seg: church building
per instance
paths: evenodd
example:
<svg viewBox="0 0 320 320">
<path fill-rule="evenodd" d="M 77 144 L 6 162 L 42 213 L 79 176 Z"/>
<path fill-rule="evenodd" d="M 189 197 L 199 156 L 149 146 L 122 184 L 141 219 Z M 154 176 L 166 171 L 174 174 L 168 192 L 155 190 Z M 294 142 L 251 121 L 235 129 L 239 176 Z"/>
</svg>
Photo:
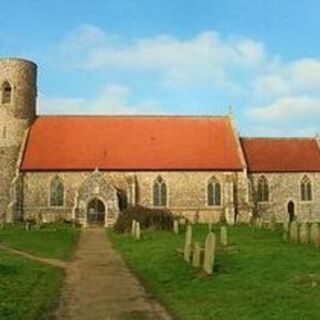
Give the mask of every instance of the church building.
<svg viewBox="0 0 320 320">
<path fill-rule="evenodd" d="M 0 219 L 10 222 L 19 220 L 40 219 L 44 222 L 67 220 L 86 226 L 93 224 L 111 226 L 126 207 L 138 205 L 150 208 L 164 208 L 170 210 L 174 215 L 183 216 L 192 221 L 207 222 L 216 222 L 223 218 L 229 223 L 248 222 L 254 215 L 266 220 L 273 214 L 277 220 L 320 221 L 320 142 L 317 137 L 303 138 L 244 138 L 238 136 L 233 115 L 219 116 L 83 116 L 58 115 L 54 116 L 37 115 L 36 108 L 37 86 L 37 68 L 34 63 L 23 59 L 0 59 Z"/>
</svg>

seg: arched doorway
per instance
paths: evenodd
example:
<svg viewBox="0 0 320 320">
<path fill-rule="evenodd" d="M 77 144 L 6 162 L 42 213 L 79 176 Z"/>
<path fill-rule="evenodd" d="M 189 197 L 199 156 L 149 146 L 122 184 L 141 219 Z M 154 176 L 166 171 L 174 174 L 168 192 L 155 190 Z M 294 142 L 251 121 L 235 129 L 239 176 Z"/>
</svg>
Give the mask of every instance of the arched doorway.
<svg viewBox="0 0 320 320">
<path fill-rule="evenodd" d="M 91 225 L 104 225 L 105 219 L 105 206 L 103 202 L 97 198 L 93 198 L 88 204 L 87 209 L 87 222 Z"/>
<path fill-rule="evenodd" d="M 293 201 L 289 201 L 287 207 L 287 209 L 289 217 L 289 221 L 292 222 L 294 220 L 295 214 L 295 205 Z"/>
</svg>

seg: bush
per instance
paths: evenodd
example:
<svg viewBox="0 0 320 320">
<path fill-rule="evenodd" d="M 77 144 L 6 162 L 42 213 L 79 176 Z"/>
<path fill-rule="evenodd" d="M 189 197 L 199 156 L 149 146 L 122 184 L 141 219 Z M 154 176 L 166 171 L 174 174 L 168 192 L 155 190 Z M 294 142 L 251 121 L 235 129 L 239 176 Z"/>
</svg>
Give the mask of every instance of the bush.
<svg viewBox="0 0 320 320">
<path fill-rule="evenodd" d="M 152 209 L 141 206 L 134 206 L 136 207 L 127 208 L 124 212 L 120 213 L 114 227 L 115 231 L 122 233 L 131 231 L 132 220 L 137 220 L 140 224 L 141 228 L 146 229 L 168 230 L 172 230 L 173 224 L 174 216 L 169 210 L 165 209 Z"/>
</svg>

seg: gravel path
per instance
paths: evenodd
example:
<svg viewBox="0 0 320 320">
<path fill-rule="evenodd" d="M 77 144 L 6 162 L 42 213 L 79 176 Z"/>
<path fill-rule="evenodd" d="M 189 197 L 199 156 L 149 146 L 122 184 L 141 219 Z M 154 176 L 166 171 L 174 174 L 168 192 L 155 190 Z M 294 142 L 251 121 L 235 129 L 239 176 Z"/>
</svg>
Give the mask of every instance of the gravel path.
<svg viewBox="0 0 320 320">
<path fill-rule="evenodd" d="M 99 320 L 97 319 L 109 320 L 118 319 L 125 320 L 134 319 L 139 320 L 152 319 L 172 319 L 162 306 L 153 298 L 147 294 L 144 288 L 133 274 L 128 270 L 120 256 L 112 247 L 109 239 L 107 239 L 104 228 L 90 228 L 82 230 L 74 261 L 68 264 L 65 269 L 66 276 L 60 304 L 55 315 L 56 319 Z"/>
</svg>

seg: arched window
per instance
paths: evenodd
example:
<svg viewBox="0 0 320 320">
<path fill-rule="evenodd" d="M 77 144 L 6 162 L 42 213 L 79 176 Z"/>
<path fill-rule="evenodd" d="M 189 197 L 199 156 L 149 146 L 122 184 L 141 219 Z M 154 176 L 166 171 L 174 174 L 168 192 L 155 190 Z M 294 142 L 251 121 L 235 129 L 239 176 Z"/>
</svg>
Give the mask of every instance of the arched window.
<svg viewBox="0 0 320 320">
<path fill-rule="evenodd" d="M 210 206 L 221 206 L 221 185 L 219 181 L 214 177 L 210 179 L 207 186 L 207 205 Z"/>
<path fill-rule="evenodd" d="M 258 181 L 257 197 L 257 201 L 260 202 L 268 202 L 269 200 L 269 191 L 268 182 L 265 176 L 261 176 Z"/>
<path fill-rule="evenodd" d="M 311 182 L 308 176 L 305 175 L 302 179 L 301 182 L 300 186 L 301 196 L 301 200 L 304 201 L 311 201 L 312 199 L 312 187 Z"/>
<path fill-rule="evenodd" d="M 2 88 L 2 103 L 5 104 L 11 103 L 12 95 L 12 89 L 10 84 L 7 81 L 3 83 Z"/>
<path fill-rule="evenodd" d="M 59 177 L 56 177 L 52 179 L 50 187 L 50 205 L 53 206 L 63 206 L 64 204 L 64 187 L 63 183 Z"/>
<path fill-rule="evenodd" d="M 167 188 L 165 183 L 163 179 L 159 176 L 155 181 L 153 187 L 153 205 L 157 207 L 165 207 L 167 204 Z"/>
</svg>

